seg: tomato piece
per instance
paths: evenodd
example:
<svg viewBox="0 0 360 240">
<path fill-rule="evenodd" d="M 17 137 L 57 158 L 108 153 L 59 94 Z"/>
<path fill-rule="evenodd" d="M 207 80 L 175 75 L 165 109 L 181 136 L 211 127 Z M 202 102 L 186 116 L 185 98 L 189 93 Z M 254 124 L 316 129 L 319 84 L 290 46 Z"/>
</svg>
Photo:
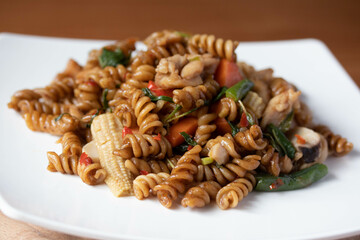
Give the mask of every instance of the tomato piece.
<svg viewBox="0 0 360 240">
<path fill-rule="evenodd" d="M 156 86 L 155 82 L 151 81 L 149 81 L 148 88 L 157 96 L 165 96 L 172 97 L 173 95 L 171 88 L 170 90 L 165 90 L 157 86 Z"/>
<path fill-rule="evenodd" d="M 235 62 L 230 61 L 222 58 L 219 64 L 215 73 L 215 80 L 218 82 L 221 87 L 225 86 L 229 88 L 243 79 L 243 77 L 240 72 L 238 67 Z"/>
<path fill-rule="evenodd" d="M 179 145 L 185 141 L 184 137 L 180 134 L 180 132 L 184 132 L 190 135 L 194 135 L 195 132 L 198 126 L 198 119 L 193 117 L 189 117 L 187 118 L 181 119 L 181 120 L 172 126 L 170 128 L 167 136 L 166 137 L 169 141 L 171 143 L 172 147 L 175 147 Z"/>
<path fill-rule="evenodd" d="M 300 144 L 305 144 L 306 142 L 306 140 L 301 136 L 297 134 L 295 134 L 295 136 L 297 139 L 297 143 Z"/>
<path fill-rule="evenodd" d="M 128 134 L 132 134 L 133 133 L 131 129 L 125 126 L 124 126 L 122 130 L 122 138 L 123 138 Z"/>
<path fill-rule="evenodd" d="M 247 117 L 244 111 L 241 116 L 240 123 L 240 127 L 247 127 L 249 123 L 247 119 Z"/>
<path fill-rule="evenodd" d="M 145 170 L 140 170 L 140 174 L 142 175 L 146 175 L 150 173 Z"/>
<path fill-rule="evenodd" d="M 80 164 L 85 164 L 85 166 L 86 166 L 93 163 L 92 159 L 84 152 L 83 152 L 80 157 Z"/>
<path fill-rule="evenodd" d="M 85 82 L 86 84 L 91 85 L 97 87 L 98 87 L 98 84 L 93 80 L 91 79 Z"/>
<path fill-rule="evenodd" d="M 187 149 L 188 152 L 190 150 L 194 147 L 190 145 L 189 145 Z"/>
<path fill-rule="evenodd" d="M 161 135 L 159 132 L 157 136 L 153 136 L 153 140 L 154 139 L 158 141 L 162 140 L 161 139 Z"/>
</svg>

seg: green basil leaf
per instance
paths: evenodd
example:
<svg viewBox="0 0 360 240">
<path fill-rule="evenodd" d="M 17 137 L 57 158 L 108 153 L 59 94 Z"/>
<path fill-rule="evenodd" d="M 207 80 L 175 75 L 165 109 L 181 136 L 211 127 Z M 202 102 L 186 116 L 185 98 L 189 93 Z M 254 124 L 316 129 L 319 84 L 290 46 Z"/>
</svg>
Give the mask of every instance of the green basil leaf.
<svg viewBox="0 0 360 240">
<path fill-rule="evenodd" d="M 254 85 L 254 83 L 247 79 L 245 79 L 237 83 L 231 87 L 226 91 L 226 97 L 228 97 L 233 99 L 236 101 L 240 100 L 245 97 L 250 90 L 251 90 Z"/>
<path fill-rule="evenodd" d="M 102 51 L 101 55 L 99 57 L 99 62 L 101 67 L 104 68 L 107 66 L 111 66 L 115 67 L 119 64 L 125 65 L 126 66 L 129 62 L 129 57 L 126 57 L 122 51 L 120 48 L 119 50 L 119 48 L 114 51 L 108 50 L 105 48 L 103 48 Z"/>
<path fill-rule="evenodd" d="M 67 114 L 71 116 L 69 113 L 61 113 L 59 116 L 54 119 L 55 121 L 56 122 L 60 120 L 65 114 Z"/>
<path fill-rule="evenodd" d="M 294 112 L 292 110 L 281 123 L 280 122 L 279 128 L 282 132 L 286 132 L 290 129 L 292 121 L 294 116 Z"/>
<path fill-rule="evenodd" d="M 233 124 L 228 120 L 226 120 L 231 128 L 232 130 L 232 134 L 231 132 L 232 136 L 235 136 L 240 130 L 237 126 Z"/>
<path fill-rule="evenodd" d="M 192 146 L 196 146 L 197 144 L 198 143 L 189 136 L 191 135 L 189 135 L 185 132 L 180 132 L 180 135 L 182 135 L 186 142 L 188 144 Z"/>
<path fill-rule="evenodd" d="M 173 99 L 171 97 L 165 96 L 155 96 L 151 91 L 149 88 L 143 88 L 142 90 L 145 95 L 145 96 L 149 97 L 152 102 L 157 102 L 155 101 L 163 100 L 169 102 L 174 103 Z"/>
</svg>

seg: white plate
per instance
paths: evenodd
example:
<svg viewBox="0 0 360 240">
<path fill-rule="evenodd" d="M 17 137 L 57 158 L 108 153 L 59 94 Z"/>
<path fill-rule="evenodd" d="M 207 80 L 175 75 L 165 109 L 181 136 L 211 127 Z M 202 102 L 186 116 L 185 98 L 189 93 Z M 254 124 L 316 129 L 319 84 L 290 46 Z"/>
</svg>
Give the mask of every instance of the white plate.
<svg viewBox="0 0 360 240">
<path fill-rule="evenodd" d="M 95 41 L 49 38 L 9 34 L 0 34 L 0 41 L 0 125 L 1 131 L 0 144 L 0 208 L 7 216 L 55 230 L 77 235 L 95 238 L 126 239 L 300 239 L 314 239 L 344 237 L 360 233 L 360 194 L 359 179 L 360 161 L 358 147 L 360 140 L 359 124 L 360 114 L 359 110 L 360 96 L 358 88 L 328 49 L 322 42 L 312 39 L 270 42 L 241 43 L 238 49 L 238 58 L 252 64 L 258 68 L 271 67 L 275 69 L 275 74 L 295 83 L 303 93 L 305 100 L 314 112 L 315 120 L 329 125 L 335 132 L 340 133 L 355 143 L 355 150 L 348 156 L 339 159 L 329 158 L 327 162 L 329 173 L 323 180 L 303 190 L 275 193 L 251 193 L 236 209 L 221 211 L 215 206 L 194 210 L 180 207 L 172 210 L 165 209 L 156 199 L 140 201 L 132 197 L 114 198 L 106 186 L 86 186 L 78 177 L 47 172 L 46 150 L 60 151 L 60 147 L 54 143 L 58 138 L 28 130 L 20 116 L 5 106 L 11 95 L 18 89 L 41 87 L 49 83 L 56 73 L 61 71 L 69 58 L 74 58 L 84 65 L 88 50 L 101 47 L 106 41 Z"/>
</svg>

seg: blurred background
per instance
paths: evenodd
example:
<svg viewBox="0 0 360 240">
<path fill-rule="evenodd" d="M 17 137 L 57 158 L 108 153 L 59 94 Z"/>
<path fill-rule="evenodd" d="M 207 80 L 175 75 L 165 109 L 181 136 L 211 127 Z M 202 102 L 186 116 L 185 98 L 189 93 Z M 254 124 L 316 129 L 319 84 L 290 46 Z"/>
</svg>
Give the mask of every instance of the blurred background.
<svg viewBox="0 0 360 240">
<path fill-rule="evenodd" d="M 199 33 L 210 33 L 226 38 L 242 41 L 258 41 L 303 38 L 318 38 L 326 43 L 354 80 L 360 85 L 360 0 L 305 0 L 241 1 L 229 0 L 225 1 L 205 0 L 183 0 L 179 2 L 175 1 L 157 0 L 152 1 L 146 0 L 121 1 L 117 0 L 64 0 L 60 1 L 42 0 L 0 0 L 0 32 L 11 32 L 59 37 L 102 39 L 122 39 L 132 36 L 143 38 L 152 32 L 164 29 L 171 29 Z"/>
<path fill-rule="evenodd" d="M 360 0 L 271 0 L 245 1 L 225 0 L 221 1 L 209 0 L 185 0 L 179 1 L 153 0 L 136 0 L 130 1 L 108 0 L 63 0 L 59 1 L 47 0 L 0 0 L 0 32 L 9 32 L 47 36 L 92 39 L 122 39 L 133 36 L 143 38 L 152 32 L 167 29 L 171 29 L 196 33 L 210 33 L 220 37 L 243 41 L 258 41 L 306 38 L 318 38 L 328 46 L 358 85 L 360 85 Z M 53 232 L 8 219 L 0 213 L 0 239 L 16 239 L 20 236 L 24 239 L 76 239 L 77 238 Z"/>
</svg>

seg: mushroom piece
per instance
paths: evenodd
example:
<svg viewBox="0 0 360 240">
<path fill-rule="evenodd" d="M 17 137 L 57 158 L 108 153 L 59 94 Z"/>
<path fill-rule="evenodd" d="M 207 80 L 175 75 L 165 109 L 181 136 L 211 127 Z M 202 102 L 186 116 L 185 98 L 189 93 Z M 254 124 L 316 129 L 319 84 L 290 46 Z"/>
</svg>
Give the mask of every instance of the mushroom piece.
<svg viewBox="0 0 360 240">
<path fill-rule="evenodd" d="M 96 144 L 94 140 L 90 142 L 85 145 L 82 150 L 91 158 L 93 162 L 100 162 L 98 150 Z"/>
<path fill-rule="evenodd" d="M 317 163 L 323 163 L 326 159 L 328 155 L 328 148 L 326 140 L 322 135 L 308 128 L 304 127 L 297 127 L 290 132 L 289 138 L 297 151 L 302 153 L 302 157 L 297 161 L 298 166 L 302 169 L 309 167 Z"/>
</svg>

